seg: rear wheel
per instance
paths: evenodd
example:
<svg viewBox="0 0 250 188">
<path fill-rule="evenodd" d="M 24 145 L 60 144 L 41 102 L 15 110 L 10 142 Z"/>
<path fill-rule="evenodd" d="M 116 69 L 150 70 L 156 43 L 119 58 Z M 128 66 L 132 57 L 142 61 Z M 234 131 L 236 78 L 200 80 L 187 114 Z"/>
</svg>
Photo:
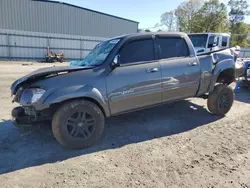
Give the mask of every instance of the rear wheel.
<svg viewBox="0 0 250 188">
<path fill-rule="evenodd" d="M 98 142 L 101 138 L 104 130 L 105 118 L 100 108 L 95 104 L 89 101 L 83 100 L 76 100 L 64 104 L 57 110 L 53 118 L 52 125 L 52 130 L 55 137 L 60 144 L 65 147 L 69 148 L 73 148 L 77 149 L 90 147 Z"/>
<path fill-rule="evenodd" d="M 235 96 L 232 88 L 231 87 L 226 85 L 221 84 L 216 86 L 215 85 L 214 91 L 209 94 L 207 103 L 209 111 L 213 114 L 218 115 L 223 115 L 227 114 L 230 110 L 233 104 Z"/>
</svg>

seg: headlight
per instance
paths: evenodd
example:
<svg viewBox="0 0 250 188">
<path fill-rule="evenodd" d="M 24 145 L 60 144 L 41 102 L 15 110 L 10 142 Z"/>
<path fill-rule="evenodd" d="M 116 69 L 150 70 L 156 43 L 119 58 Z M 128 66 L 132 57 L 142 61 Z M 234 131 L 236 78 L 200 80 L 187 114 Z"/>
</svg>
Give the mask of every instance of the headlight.
<svg viewBox="0 0 250 188">
<path fill-rule="evenodd" d="M 29 89 L 25 89 L 22 94 L 21 99 L 21 103 L 34 103 L 38 101 L 43 95 L 45 92 L 45 90 L 40 88 L 31 88 Z"/>
<path fill-rule="evenodd" d="M 33 95 L 31 99 L 31 103 L 34 103 L 38 101 L 42 96 L 45 92 L 45 90 L 38 88 L 34 89 L 32 89 L 32 91 Z"/>
</svg>

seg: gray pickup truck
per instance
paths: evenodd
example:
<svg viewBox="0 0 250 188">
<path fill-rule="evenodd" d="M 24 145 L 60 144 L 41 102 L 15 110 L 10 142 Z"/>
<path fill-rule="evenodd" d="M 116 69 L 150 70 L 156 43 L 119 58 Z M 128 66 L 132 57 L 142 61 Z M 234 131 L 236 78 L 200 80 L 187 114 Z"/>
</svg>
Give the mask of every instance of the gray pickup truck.
<svg viewBox="0 0 250 188">
<path fill-rule="evenodd" d="M 95 47 L 84 60 L 82 66 L 71 66 L 44 68 L 31 73 L 19 79 L 12 84 L 11 89 L 11 93 L 13 97 L 13 102 L 18 102 L 21 106 L 13 109 L 12 113 L 14 125 L 23 126 L 45 121 L 52 121 L 52 130 L 55 137 L 64 147 L 75 148 L 86 148 L 98 142 L 101 138 L 104 130 L 105 118 L 133 111 L 167 103 L 191 97 L 201 97 L 208 100 L 208 109 L 212 114 L 219 115 L 224 115 L 229 111 L 233 104 L 234 98 L 234 92 L 228 85 L 232 83 L 235 79 L 234 58 L 229 49 L 196 56 L 195 50 L 188 36 L 184 33 L 145 33 L 141 34 L 132 34 L 118 37 L 102 42 Z"/>
</svg>

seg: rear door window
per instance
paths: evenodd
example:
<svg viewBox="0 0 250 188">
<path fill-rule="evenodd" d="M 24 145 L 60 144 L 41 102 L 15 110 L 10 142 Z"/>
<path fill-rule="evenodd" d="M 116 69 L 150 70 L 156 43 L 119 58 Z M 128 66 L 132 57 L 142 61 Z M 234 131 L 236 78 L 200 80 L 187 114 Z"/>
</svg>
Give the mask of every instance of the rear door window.
<svg viewBox="0 0 250 188">
<path fill-rule="evenodd" d="M 139 62 L 151 61 L 155 59 L 154 56 L 153 40 L 151 39 L 146 39 L 142 40 L 139 40 L 133 41 L 125 45 L 121 50 L 119 54 L 120 54 L 120 60 L 121 64 L 125 64 Z"/>
<path fill-rule="evenodd" d="M 210 36 L 208 42 L 208 46 L 206 47 L 211 48 L 213 46 L 214 42 L 214 36 Z"/>
<path fill-rule="evenodd" d="M 223 47 L 227 47 L 228 45 L 228 37 L 224 36 L 222 38 L 222 45 Z"/>
<path fill-rule="evenodd" d="M 185 57 L 189 56 L 189 50 L 187 45 L 184 39 L 176 37 L 177 38 L 159 38 L 157 39 L 157 43 L 159 54 L 159 58 L 161 59 L 170 58 L 181 57 Z"/>
</svg>

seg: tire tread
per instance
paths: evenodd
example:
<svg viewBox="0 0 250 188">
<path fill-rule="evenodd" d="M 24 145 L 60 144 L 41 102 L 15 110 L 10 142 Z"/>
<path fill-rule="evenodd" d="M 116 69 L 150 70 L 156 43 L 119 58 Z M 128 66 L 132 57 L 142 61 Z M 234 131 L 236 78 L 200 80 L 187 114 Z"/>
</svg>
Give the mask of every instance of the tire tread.
<svg viewBox="0 0 250 188">
<path fill-rule="evenodd" d="M 234 99 L 235 97 L 233 89 L 229 86 L 221 84 L 215 86 L 214 91 L 209 94 L 207 102 L 208 109 L 212 114 L 219 115 L 225 115 L 231 108 L 233 104 Z M 228 93 L 232 94 L 231 104 L 229 109 L 225 111 L 220 111 L 217 106 L 217 102 L 219 95 L 223 92 L 230 92 Z"/>
<path fill-rule="evenodd" d="M 58 109 L 55 113 L 52 122 L 52 130 L 53 134 L 59 143 L 63 146 L 67 148 L 72 148 L 76 149 L 85 148 L 89 147 L 97 143 L 100 139 L 103 133 L 105 121 L 105 117 L 101 109 L 95 104 L 89 101 L 85 100 L 73 100 L 75 101 L 71 101 L 64 104 L 60 107 Z M 68 141 L 63 137 L 62 132 L 60 129 L 61 123 L 61 117 L 62 119 L 64 113 L 68 113 L 66 112 L 70 109 L 68 108 L 73 108 L 79 105 L 87 106 L 95 110 L 98 114 L 100 118 L 100 123 L 99 127 L 97 124 L 98 129 L 95 131 L 99 131 L 97 132 L 97 136 L 93 135 L 88 139 L 91 139 L 87 142 L 85 142 L 74 144 L 73 143 Z"/>
</svg>

